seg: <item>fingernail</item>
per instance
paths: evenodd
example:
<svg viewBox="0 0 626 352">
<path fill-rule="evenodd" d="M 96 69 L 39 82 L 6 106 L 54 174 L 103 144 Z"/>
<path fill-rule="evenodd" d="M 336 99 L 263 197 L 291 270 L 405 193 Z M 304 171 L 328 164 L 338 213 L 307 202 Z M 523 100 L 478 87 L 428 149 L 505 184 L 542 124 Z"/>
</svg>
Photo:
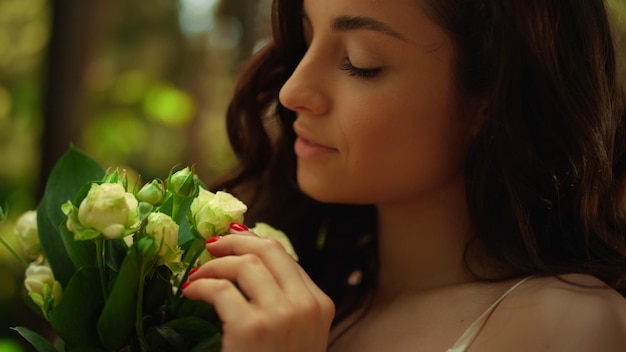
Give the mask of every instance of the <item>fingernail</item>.
<svg viewBox="0 0 626 352">
<path fill-rule="evenodd" d="M 192 283 L 188 281 L 188 282 L 183 283 L 182 286 L 181 286 L 183 290 L 187 288 L 187 287 Z"/>
<path fill-rule="evenodd" d="M 222 237 L 220 236 L 213 236 L 215 237 L 211 237 L 206 240 L 206 244 L 210 244 L 215 242 L 219 240 Z"/>
<path fill-rule="evenodd" d="M 196 267 L 192 268 L 189 272 L 188 276 L 190 276 L 197 272 L 199 269 L 199 267 Z"/>
<path fill-rule="evenodd" d="M 247 227 L 244 225 L 236 222 L 232 222 L 230 225 L 230 229 L 236 232 L 242 232 L 249 231 L 248 227 Z"/>
</svg>

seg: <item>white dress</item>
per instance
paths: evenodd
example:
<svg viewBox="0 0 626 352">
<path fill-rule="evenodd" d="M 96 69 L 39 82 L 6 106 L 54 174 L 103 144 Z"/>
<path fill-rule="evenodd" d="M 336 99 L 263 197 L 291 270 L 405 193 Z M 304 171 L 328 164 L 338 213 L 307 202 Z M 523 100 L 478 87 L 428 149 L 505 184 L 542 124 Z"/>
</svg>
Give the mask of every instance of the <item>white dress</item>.
<svg viewBox="0 0 626 352">
<path fill-rule="evenodd" d="M 490 316 L 497 307 L 508 295 L 525 282 L 532 278 L 534 276 L 528 276 L 519 281 L 508 290 L 484 312 L 472 323 L 464 333 L 447 352 L 465 352 L 470 346 L 480 332 Z"/>
</svg>

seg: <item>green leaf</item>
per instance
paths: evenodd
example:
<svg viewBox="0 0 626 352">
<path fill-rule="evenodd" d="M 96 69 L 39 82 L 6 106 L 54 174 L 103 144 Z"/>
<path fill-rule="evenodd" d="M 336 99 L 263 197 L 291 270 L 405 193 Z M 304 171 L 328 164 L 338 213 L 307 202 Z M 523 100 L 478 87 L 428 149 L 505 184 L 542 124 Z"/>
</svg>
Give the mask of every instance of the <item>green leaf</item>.
<svg viewBox="0 0 626 352">
<path fill-rule="evenodd" d="M 221 334 L 217 334 L 200 342 L 193 347 L 189 352 L 221 352 Z"/>
<path fill-rule="evenodd" d="M 206 244 L 205 240 L 201 240 L 194 238 L 195 239 L 184 244 L 180 245 L 184 252 L 182 256 L 182 261 L 191 265 L 195 260 L 201 251 L 206 250 Z"/>
<path fill-rule="evenodd" d="M 219 323 L 220 321 L 218 316 L 213 306 L 206 302 L 201 300 L 190 300 L 183 297 L 179 303 L 176 307 L 174 314 L 178 317 L 187 317 L 191 316 L 201 318 L 205 320 L 214 322 Z"/>
<path fill-rule="evenodd" d="M 107 348 L 114 350 L 118 350 L 128 344 L 135 325 L 135 318 L 137 303 L 137 294 L 139 281 L 145 279 L 140 274 L 141 258 L 133 246 L 122 263 L 121 268 L 116 278 L 109 296 L 106 301 L 100 317 L 97 323 L 98 335 Z"/>
<path fill-rule="evenodd" d="M 67 237 L 68 233 L 60 230 L 63 225 L 64 228 L 65 215 L 60 208 L 66 201 L 74 199 L 77 194 L 87 183 L 101 179 L 104 175 L 104 170 L 99 164 L 85 154 L 70 146 L 68 151 L 61 157 L 54 167 L 47 181 L 45 192 L 37 210 L 38 214 L 37 218 L 40 241 L 43 249 L 57 280 L 65 287 L 78 267 L 85 265 L 85 258 L 93 258 L 94 248 L 92 242 L 79 242 Z"/>
<path fill-rule="evenodd" d="M 58 352 L 51 343 L 42 336 L 35 332 L 27 328 L 23 327 L 14 327 L 10 328 L 16 331 L 26 340 L 34 347 L 36 348 L 38 352 Z"/>
<path fill-rule="evenodd" d="M 74 238 L 76 236 L 66 229 L 65 224 L 60 224 L 58 231 L 66 250 L 66 252 L 76 269 L 85 266 L 92 266 L 96 264 L 96 258 L 95 256 L 97 252 L 95 245 L 93 241 L 78 240 Z M 88 229 L 83 231 L 81 235 L 95 239 L 100 235 L 96 230 Z"/>
<path fill-rule="evenodd" d="M 179 236 L 178 243 L 181 247 L 190 241 L 194 240 L 195 238 L 191 232 L 191 225 L 188 219 L 190 212 L 190 206 L 198 192 L 193 195 L 182 199 L 177 215 L 173 220 L 179 225 Z M 171 215 L 173 211 L 173 207 L 174 197 L 170 195 L 160 207 L 158 210 L 166 214 Z"/>
<path fill-rule="evenodd" d="M 102 350 L 102 346 L 99 342 L 96 328 L 96 324 L 103 302 L 102 291 L 100 285 L 98 268 L 94 267 L 84 267 L 77 270 L 64 290 L 61 301 L 58 306 L 51 311 L 49 315 L 51 325 L 62 340 L 65 342 L 69 349 L 84 351 L 89 351 Z"/>
<path fill-rule="evenodd" d="M 206 320 L 192 316 L 174 320 L 150 329 L 147 335 L 147 340 L 152 347 L 158 347 L 165 350 L 188 351 L 190 348 L 208 340 L 214 340 L 221 341 L 221 332 L 218 326 Z M 219 352 L 219 349 L 212 349 Z"/>
<path fill-rule="evenodd" d="M 162 310 L 165 302 L 172 297 L 172 292 L 170 280 L 172 275 L 171 271 L 165 266 L 156 267 L 156 271 L 153 277 L 146 283 L 144 301 L 144 310 L 146 314 L 150 314 L 157 315 L 159 310 Z"/>
<path fill-rule="evenodd" d="M 164 350 L 171 351 L 182 352 L 187 350 L 186 342 L 183 337 L 179 334 L 173 329 L 169 327 L 165 326 L 157 326 L 159 327 L 154 327 L 148 330 L 146 337 L 148 344 L 152 350 Z"/>
<path fill-rule="evenodd" d="M 122 243 L 122 239 L 118 240 L 109 240 L 105 241 L 106 251 L 105 249 L 106 256 L 105 260 L 107 267 L 114 272 L 119 272 L 122 263 L 128 251 L 125 245 Z"/>
<path fill-rule="evenodd" d="M 141 221 L 142 221 L 147 218 L 149 214 L 153 212 L 155 208 L 152 204 L 145 202 L 139 202 L 139 217 Z"/>
</svg>

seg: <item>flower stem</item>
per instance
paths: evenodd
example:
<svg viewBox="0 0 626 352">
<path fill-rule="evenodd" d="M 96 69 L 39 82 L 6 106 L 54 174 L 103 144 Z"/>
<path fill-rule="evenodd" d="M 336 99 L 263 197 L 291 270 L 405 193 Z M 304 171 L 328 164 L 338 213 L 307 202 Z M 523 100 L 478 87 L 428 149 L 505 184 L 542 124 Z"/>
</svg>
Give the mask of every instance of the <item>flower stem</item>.
<svg viewBox="0 0 626 352">
<path fill-rule="evenodd" d="M 182 198 L 179 196 L 174 194 L 173 197 L 172 211 L 171 218 L 174 219 L 175 222 L 182 202 Z"/>
<path fill-rule="evenodd" d="M 108 295 L 107 293 L 105 275 L 105 251 L 104 240 L 101 236 L 95 239 L 97 255 L 96 254 L 97 260 L 97 265 L 99 273 L 101 286 L 102 291 L 104 300 L 106 301 Z"/>
<path fill-rule="evenodd" d="M 148 345 L 145 339 L 144 333 L 143 318 L 143 300 L 145 284 L 145 276 L 146 264 L 143 259 L 140 267 L 139 278 L 139 283 L 137 295 L 136 317 L 135 326 L 140 346 L 142 352 L 148 351 Z"/>
<path fill-rule="evenodd" d="M 18 259 L 24 266 L 24 267 L 28 267 L 29 264 L 19 253 L 6 239 L 1 236 L 0 237 L 0 242 L 6 247 L 8 251 Z"/>
<path fill-rule="evenodd" d="M 189 262 L 189 266 L 187 267 L 183 276 L 183 280 L 179 284 L 179 286 L 174 298 L 174 307 L 178 308 L 177 307 L 180 301 L 182 294 L 182 290 L 180 286 L 186 281 L 192 266 L 200 256 L 205 249 L 205 242 L 196 240 L 191 246 L 190 250 L 197 246 L 197 250 Z"/>
</svg>

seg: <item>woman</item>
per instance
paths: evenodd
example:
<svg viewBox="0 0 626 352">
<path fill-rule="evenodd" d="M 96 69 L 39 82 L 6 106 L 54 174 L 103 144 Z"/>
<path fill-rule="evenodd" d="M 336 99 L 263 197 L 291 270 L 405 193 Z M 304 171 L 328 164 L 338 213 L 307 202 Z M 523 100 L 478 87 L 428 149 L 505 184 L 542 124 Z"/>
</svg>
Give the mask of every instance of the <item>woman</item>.
<svg viewBox="0 0 626 352">
<path fill-rule="evenodd" d="M 626 99 L 618 78 L 615 54 L 603 0 L 546 1 L 374 0 L 275 0 L 272 43 L 253 58 L 242 76 L 228 114 L 229 134 L 241 165 L 228 177 L 213 185 L 236 193 L 251 205 L 248 220 L 269 222 L 291 235 L 303 270 L 276 243 L 255 237 L 241 224 L 232 224 L 233 236 L 208 240 L 207 249 L 217 257 L 192 275 L 184 295 L 214 304 L 224 324 L 223 351 L 540 351 L 622 351 L 626 349 L 626 225 L 625 213 L 626 133 L 624 110 Z"/>
</svg>

